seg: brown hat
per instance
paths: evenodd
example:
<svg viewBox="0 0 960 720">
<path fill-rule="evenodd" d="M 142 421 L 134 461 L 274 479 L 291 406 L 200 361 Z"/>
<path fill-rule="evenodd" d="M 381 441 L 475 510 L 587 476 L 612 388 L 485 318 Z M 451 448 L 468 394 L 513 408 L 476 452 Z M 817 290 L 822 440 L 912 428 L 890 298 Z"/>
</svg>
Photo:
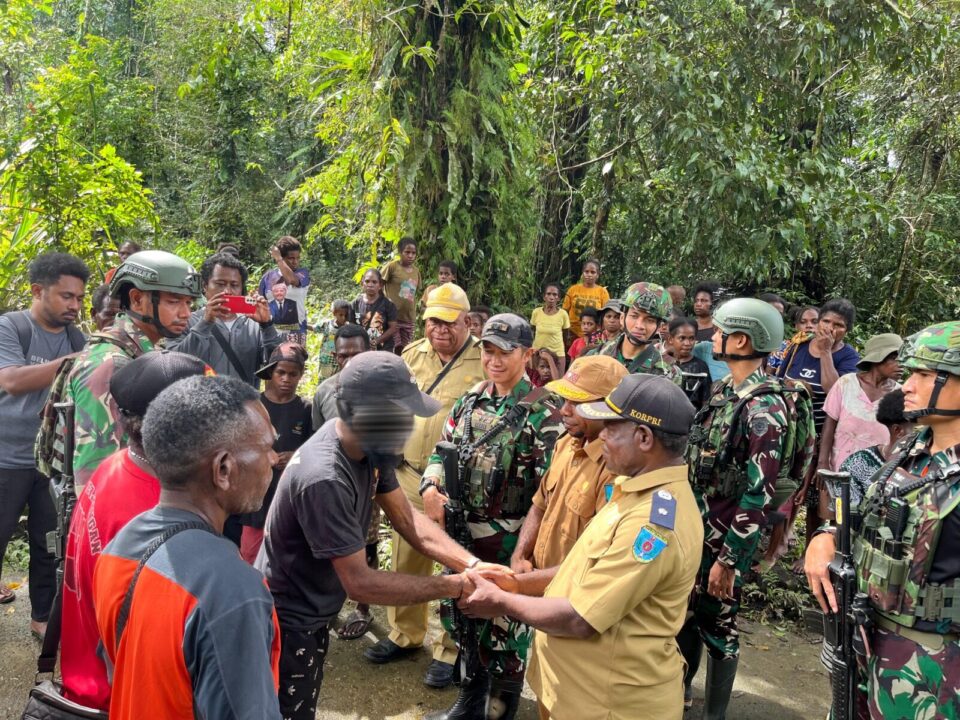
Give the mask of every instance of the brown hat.
<svg viewBox="0 0 960 720">
<path fill-rule="evenodd" d="M 600 400 L 610 394 L 628 373 L 624 365 L 611 356 L 598 355 L 577 357 L 562 378 L 548 383 L 546 388 L 564 399 L 574 402 L 590 402 Z"/>
<path fill-rule="evenodd" d="M 470 311 L 470 305 L 467 295 L 461 287 L 453 283 L 444 283 L 431 291 L 427 298 L 423 316 L 424 320 L 432 318 L 447 322 L 455 322 L 461 313 Z"/>
<path fill-rule="evenodd" d="M 258 378 L 266 380 L 271 377 L 275 368 L 280 361 L 285 361 L 293 363 L 304 369 L 308 356 L 307 352 L 303 346 L 297 343 L 289 342 L 284 342 L 275 348 L 271 354 L 268 363 L 255 372 Z"/>
</svg>

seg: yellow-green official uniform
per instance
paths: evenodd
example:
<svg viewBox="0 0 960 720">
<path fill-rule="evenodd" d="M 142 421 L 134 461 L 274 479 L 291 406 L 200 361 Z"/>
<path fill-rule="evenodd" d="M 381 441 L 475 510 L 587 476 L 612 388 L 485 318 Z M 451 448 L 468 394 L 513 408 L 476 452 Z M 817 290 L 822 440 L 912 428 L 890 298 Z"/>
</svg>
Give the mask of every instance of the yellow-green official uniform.
<svg viewBox="0 0 960 720">
<path fill-rule="evenodd" d="M 418 491 L 423 471 L 441 436 L 442 428 L 455 401 L 483 379 L 479 343 L 470 335 L 467 340 L 469 346 L 455 361 L 452 367 L 430 394 L 442 404 L 441 411 L 429 418 L 416 417 L 413 433 L 404 450 L 404 460 L 397 474 L 402 489 L 415 508 L 423 511 L 423 503 Z M 388 607 L 389 639 L 401 647 L 414 647 L 422 645 L 427 630 L 428 604 L 398 607 Z M 402 355 L 422 391 L 429 389 L 445 365 L 426 337 L 407 346 Z M 393 539 L 392 570 L 397 572 L 430 577 L 434 571 L 434 562 L 414 549 L 394 531 Z M 433 659 L 452 664 L 456 661 L 457 649 L 453 641 L 445 631 L 433 647 Z"/>
<path fill-rule="evenodd" d="M 545 597 L 565 597 L 598 634 L 587 640 L 553 637 L 537 630 L 527 679 L 548 715 L 555 720 L 635 720 L 642 718 L 681 720 L 683 714 L 683 662 L 674 638 L 684 622 L 687 603 L 699 567 L 703 540 L 703 525 L 687 477 L 687 465 L 676 465 L 634 477 L 617 477 L 611 498 L 584 531 L 545 592 Z"/>
</svg>

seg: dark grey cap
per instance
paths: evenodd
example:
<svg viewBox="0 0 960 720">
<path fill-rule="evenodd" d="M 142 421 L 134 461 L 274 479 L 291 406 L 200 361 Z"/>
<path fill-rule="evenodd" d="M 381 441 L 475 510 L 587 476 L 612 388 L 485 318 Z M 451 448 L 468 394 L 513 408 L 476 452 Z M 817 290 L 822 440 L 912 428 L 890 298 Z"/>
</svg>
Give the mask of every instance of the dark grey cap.
<svg viewBox="0 0 960 720">
<path fill-rule="evenodd" d="M 599 310 L 601 317 L 607 310 L 613 310 L 618 313 L 622 313 L 624 308 L 623 302 L 616 298 L 612 298 Z"/>
<path fill-rule="evenodd" d="M 532 347 L 534 337 L 532 327 L 524 318 L 512 313 L 504 313 L 491 316 L 482 329 L 481 342 L 489 342 L 503 350 L 509 352 L 517 348 L 528 348 Z"/>
<path fill-rule="evenodd" d="M 442 403 L 420 391 L 416 379 L 404 361 L 394 353 L 383 351 L 368 351 L 360 354 L 351 359 L 339 374 L 338 395 L 341 400 L 351 405 L 374 405 L 385 401 L 393 403 L 421 417 L 431 417 L 440 410 Z"/>
<path fill-rule="evenodd" d="M 178 380 L 197 375 L 215 375 L 214 371 L 203 361 L 191 355 L 175 351 L 161 350 L 153 350 L 138 357 L 113 372 L 109 384 L 110 392 L 121 411 L 129 415 L 141 417 L 145 415 L 148 405 L 165 389 Z"/>
<path fill-rule="evenodd" d="M 624 378 L 614 390 L 603 401 L 578 405 L 576 409 L 581 416 L 594 420 L 628 420 L 655 428 L 669 434 L 687 435 L 694 419 L 695 410 L 682 389 L 666 377 L 647 374 L 631 374 Z"/>
</svg>

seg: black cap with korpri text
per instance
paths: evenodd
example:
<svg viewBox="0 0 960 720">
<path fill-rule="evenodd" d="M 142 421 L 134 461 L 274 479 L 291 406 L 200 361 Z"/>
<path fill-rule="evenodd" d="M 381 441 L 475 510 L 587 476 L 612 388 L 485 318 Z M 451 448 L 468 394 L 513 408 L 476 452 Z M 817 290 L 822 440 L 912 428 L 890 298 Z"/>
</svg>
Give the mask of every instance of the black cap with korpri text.
<svg viewBox="0 0 960 720">
<path fill-rule="evenodd" d="M 593 420 L 628 420 L 654 428 L 666 433 L 676 435 L 688 435 L 695 413 L 695 409 L 681 388 L 665 377 L 647 374 L 631 374 L 624 378 L 614 390 L 603 401 L 578 405 L 577 412 L 585 418 Z"/>
</svg>

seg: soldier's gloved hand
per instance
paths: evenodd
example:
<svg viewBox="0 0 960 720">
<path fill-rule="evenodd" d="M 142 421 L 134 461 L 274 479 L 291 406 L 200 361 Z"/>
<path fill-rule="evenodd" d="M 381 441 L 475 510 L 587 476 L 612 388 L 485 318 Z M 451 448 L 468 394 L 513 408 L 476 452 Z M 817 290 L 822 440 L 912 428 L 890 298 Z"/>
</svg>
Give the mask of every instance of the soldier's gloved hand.
<svg viewBox="0 0 960 720">
<path fill-rule="evenodd" d="M 445 528 L 444 515 L 444 507 L 447 502 L 447 497 L 441 493 L 436 487 L 430 487 L 423 491 L 422 497 L 424 508 L 424 513 L 429 519 L 438 524 L 441 528 Z"/>
<path fill-rule="evenodd" d="M 478 573 L 467 570 L 466 574 L 475 587 L 469 596 L 465 594 L 458 602 L 458 606 L 469 618 L 492 618 L 502 614 L 499 598 L 504 594 L 502 590 Z"/>
<path fill-rule="evenodd" d="M 828 566 L 835 556 L 835 539 L 832 533 L 825 532 L 815 536 L 810 542 L 806 550 L 804 568 L 811 590 L 824 613 L 835 613 L 839 610 L 833 586 L 830 579 Z"/>
<path fill-rule="evenodd" d="M 515 573 L 520 574 L 531 572 L 534 570 L 532 563 L 529 559 L 517 556 L 511 557 L 511 568 Z"/>
<path fill-rule="evenodd" d="M 725 565 L 718 561 L 713 564 L 709 575 L 707 590 L 708 594 L 721 600 L 725 600 L 732 599 L 736 574 L 736 570 Z"/>
</svg>

